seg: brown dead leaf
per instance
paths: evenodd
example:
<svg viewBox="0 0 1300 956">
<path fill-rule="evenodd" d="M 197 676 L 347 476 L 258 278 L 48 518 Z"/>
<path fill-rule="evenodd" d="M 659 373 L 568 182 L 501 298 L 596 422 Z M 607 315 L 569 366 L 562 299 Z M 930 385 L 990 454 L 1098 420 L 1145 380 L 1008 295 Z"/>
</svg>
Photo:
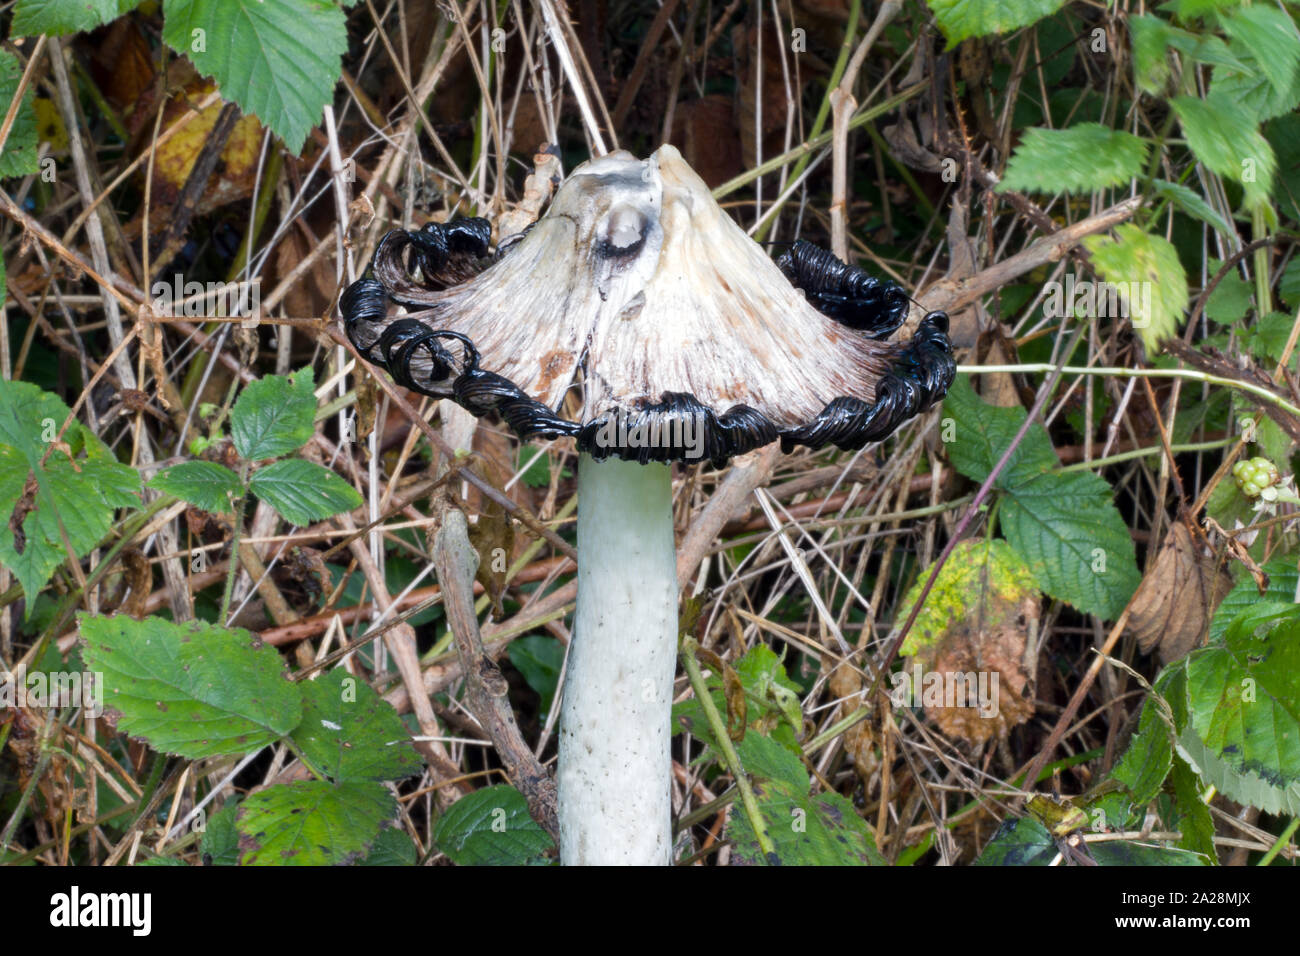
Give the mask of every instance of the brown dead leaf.
<svg viewBox="0 0 1300 956">
<path fill-rule="evenodd" d="M 125 567 L 124 579 L 129 592 L 125 601 L 121 607 L 122 612 L 137 620 L 141 620 L 145 616 L 147 602 L 152 589 L 152 570 L 148 559 L 138 548 L 127 548 L 122 555 L 122 560 Z"/>
<path fill-rule="evenodd" d="M 945 734 L 977 744 L 995 737 L 1004 737 L 1013 727 L 1027 720 L 1035 712 L 1033 675 L 1036 668 L 1036 644 L 1041 598 L 1031 571 L 1005 541 L 996 540 L 961 542 L 946 561 L 900 653 L 912 661 L 894 676 L 892 695 L 896 706 L 920 705 Z M 929 575 L 923 571 L 899 610 L 900 619 L 905 619 Z"/>
<path fill-rule="evenodd" d="M 1216 559 L 1197 544 L 1184 523 L 1175 522 L 1166 536 L 1151 570 L 1147 573 L 1134 596 L 1128 629 L 1137 637 L 1140 650 L 1148 654 L 1158 648 L 1160 660 L 1165 664 L 1178 660 L 1203 643 L 1214 610 L 1231 587 L 1232 580 L 1225 570 L 1216 567 Z"/>
<path fill-rule="evenodd" d="M 25 552 L 26 538 L 23 526 L 27 516 L 36 509 L 35 498 L 38 491 L 38 485 L 34 475 L 29 474 L 20 497 L 16 502 L 10 516 L 8 524 L 13 536 L 13 545 L 16 554 L 21 555 Z"/>
<path fill-rule="evenodd" d="M 151 224 L 153 228 L 164 228 L 172 216 L 172 209 L 224 106 L 221 100 L 210 106 L 156 149 L 153 169 Z M 248 198 L 253 191 L 264 130 L 255 116 L 245 115 L 237 121 L 221 153 L 216 172 L 207 183 L 196 208 L 196 214 L 201 216 L 230 203 Z M 216 86 L 209 80 L 195 78 L 170 99 L 164 108 L 163 129 L 167 128 L 214 90 Z M 141 223 L 136 219 L 125 228 L 128 236 L 138 235 Z M 149 144 L 146 138 L 139 145 L 146 150 Z M 142 186 L 146 174 L 143 169 L 139 174 Z"/>
</svg>

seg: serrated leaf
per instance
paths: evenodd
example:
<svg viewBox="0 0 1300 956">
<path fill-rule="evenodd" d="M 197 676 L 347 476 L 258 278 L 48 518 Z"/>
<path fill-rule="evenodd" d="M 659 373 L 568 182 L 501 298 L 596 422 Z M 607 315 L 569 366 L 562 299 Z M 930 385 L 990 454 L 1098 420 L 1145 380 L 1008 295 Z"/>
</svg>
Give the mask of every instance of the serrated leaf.
<svg viewBox="0 0 1300 956">
<path fill-rule="evenodd" d="M 512 641 L 507 651 L 511 662 L 541 699 L 542 719 L 549 713 L 553 704 L 564 659 L 564 648 L 555 638 L 545 635 L 533 635 Z"/>
<path fill-rule="evenodd" d="M 292 154 L 300 152 L 310 129 L 320 121 L 323 108 L 330 101 L 341 74 L 341 58 L 347 47 L 345 16 L 336 4 L 323 0 L 164 0 L 163 40 L 176 51 L 190 58 L 201 74 L 215 79 L 224 95 L 247 113 L 253 113 L 284 141 Z"/>
<path fill-rule="evenodd" d="M 1251 610 L 1260 604 L 1274 602 L 1281 603 L 1294 601 L 1300 577 L 1295 562 L 1282 559 L 1269 562 L 1262 567 L 1269 578 L 1265 593 L 1261 595 L 1257 588 L 1253 577 L 1247 574 L 1243 575 L 1221 602 L 1210 623 L 1208 641 L 1210 645 L 1221 644 L 1229 625 L 1244 612 Z"/>
<path fill-rule="evenodd" d="M 973 865 L 978 866 L 1045 866 L 1052 862 L 1058 852 L 1055 841 L 1044 825 L 1031 815 L 1025 817 L 1006 820 L 1002 823 Z"/>
<path fill-rule="evenodd" d="M 1160 342 L 1176 333 L 1189 299 L 1186 276 L 1174 246 L 1163 238 L 1145 233 L 1137 226 L 1125 222 L 1114 229 L 1115 236 L 1096 235 L 1084 238 L 1084 244 L 1092 256 L 1093 266 L 1102 278 L 1116 287 L 1133 326 L 1140 334 L 1149 353 L 1155 353 Z"/>
<path fill-rule="evenodd" d="M 368 855 L 359 865 L 366 866 L 414 866 L 417 860 L 417 848 L 409 835 L 403 830 L 393 827 L 385 827 L 380 832 Z"/>
<path fill-rule="evenodd" d="M 1224 234 L 1233 234 L 1235 231 L 1230 223 L 1225 219 L 1198 194 L 1189 188 L 1178 183 L 1157 179 L 1152 182 L 1153 190 L 1157 196 L 1171 201 L 1175 207 L 1187 214 L 1207 223 Z"/>
<path fill-rule="evenodd" d="M 1144 866 L 1204 866 L 1209 864 L 1201 854 L 1174 847 L 1146 844 L 1128 840 L 1095 842 L 1088 845 L 1089 854 L 1099 866 L 1117 866 L 1121 867 Z"/>
<path fill-rule="evenodd" d="M 1292 219 L 1300 219 L 1300 114 L 1288 113 L 1269 122 L 1265 128 L 1265 136 L 1273 147 L 1278 158 L 1279 170 L 1274 186 L 1274 195 L 1278 203 L 1279 213 Z M 1293 257 L 1283 275 L 1280 292 L 1286 299 L 1288 289 L 1293 296 L 1286 301 L 1293 305 L 1300 301 L 1300 261 Z"/>
<path fill-rule="evenodd" d="M 1180 28 L 1154 15 L 1129 18 L 1129 23 L 1137 85 L 1144 92 L 1157 95 L 1163 92 L 1170 75 L 1169 52 L 1174 49 L 1193 61 L 1213 66 L 1221 66 L 1234 71 L 1249 71 L 1250 67 L 1217 34 L 1195 33 Z"/>
<path fill-rule="evenodd" d="M 1242 613 L 1227 627 L 1222 644 L 1194 652 L 1187 658 L 1186 679 L 1190 727 L 1213 755 L 1237 774 L 1250 773 L 1282 791 L 1300 782 L 1300 605 L 1264 603 Z"/>
<path fill-rule="evenodd" d="M 1175 796 L 1175 804 L 1178 815 L 1177 826 L 1182 835 L 1178 845 L 1184 849 L 1203 854 L 1210 860 L 1217 861 L 1217 850 L 1214 843 L 1215 829 L 1210 809 L 1202 798 L 1196 775 L 1187 762 L 1175 753 L 1172 763 L 1172 779 Z"/>
<path fill-rule="evenodd" d="M 45 450 L 70 412 L 60 399 L 28 383 L 0 379 L 0 564 L 9 569 L 22 585 L 30 616 L 37 596 L 55 570 L 68 556 L 63 534 L 78 558 L 86 556 L 111 529 L 116 508 L 139 506 L 140 479 L 135 470 L 116 461 L 110 449 L 75 419 L 64 433 L 65 448 L 56 447 L 41 466 Z M 32 509 L 23 518 L 21 547 L 10 525 L 16 504 L 23 495 L 29 476 L 37 483 Z"/>
<path fill-rule="evenodd" d="M 201 842 L 201 849 L 204 865 L 217 866 L 237 866 L 239 862 L 239 836 L 235 823 L 240 801 L 236 799 L 228 802 L 217 812 L 210 817 L 204 830 Z"/>
<path fill-rule="evenodd" d="M 766 861 L 747 815 L 739 805 L 732 810 L 727 833 L 733 844 L 733 860 L 746 864 L 777 862 L 783 865 L 889 865 L 877 850 L 872 831 L 848 800 L 837 793 L 827 792 L 813 796 L 809 794 L 810 778 L 797 757 L 776 741 L 751 732 L 738 748 L 745 771 L 751 775 L 753 788 L 768 836 L 772 842 L 777 861 Z"/>
<path fill-rule="evenodd" d="M 149 487 L 177 497 L 205 511 L 216 513 L 229 513 L 243 491 L 239 478 L 233 471 L 215 462 L 203 461 L 189 461 L 163 470 L 147 483 Z"/>
<path fill-rule="evenodd" d="M 1259 122 L 1282 116 L 1292 111 L 1300 102 L 1300 72 L 1293 74 L 1290 86 L 1279 90 L 1270 80 L 1252 53 L 1239 42 L 1235 41 L 1227 46 L 1240 65 L 1225 64 L 1215 68 L 1209 92 L 1221 101 L 1234 103 L 1239 111 Z"/>
<path fill-rule="evenodd" d="M 1253 806 L 1267 813 L 1274 814 L 1300 815 L 1300 782 L 1284 788 L 1275 786 L 1253 772 L 1238 772 L 1202 741 L 1192 728 L 1188 727 L 1181 732 L 1178 742 L 1178 752 L 1205 783 L 1212 785 L 1229 799 L 1247 806 Z"/>
<path fill-rule="evenodd" d="M 1293 314 L 1282 312 L 1271 312 L 1257 320 L 1252 326 L 1240 330 L 1242 345 L 1262 364 L 1279 362 L 1284 354 L 1295 320 Z M 1272 424 L 1276 429 L 1276 423 L 1266 417 L 1258 425 Z M 1288 443 L 1290 440 L 1286 433 L 1282 433 Z M 1283 458 L 1274 458 L 1274 460 L 1286 460 Z"/>
<path fill-rule="evenodd" d="M 287 376 L 269 375 L 246 386 L 233 407 L 231 415 L 231 435 L 237 451 L 244 460 L 254 461 L 289 454 L 310 440 L 314 432 L 315 401 L 313 372 L 309 366 Z"/>
<path fill-rule="evenodd" d="M 1279 280 L 1278 293 L 1287 304 L 1295 303 L 1300 306 L 1300 257 L 1293 257 L 1284 270 Z"/>
<path fill-rule="evenodd" d="M 284 665 L 278 653 L 242 629 L 226 629 L 194 620 L 181 626 L 154 616 L 138 621 L 125 616 L 93 617 L 82 615 L 79 620 L 86 666 L 101 677 L 106 709 L 116 711 L 118 731 L 145 740 L 157 750 L 194 759 L 223 754 L 249 754 L 293 731 L 302 718 L 300 689 L 286 679 Z"/>
<path fill-rule="evenodd" d="M 25 92 L 8 137 L 0 154 L 0 179 L 34 174 L 40 170 L 38 151 L 38 138 L 34 106 L 34 91 L 30 84 Z M 16 93 L 23 70 L 16 56 L 7 51 L 0 51 L 0 103 L 6 112 Z"/>
<path fill-rule="evenodd" d="M 11 36 L 34 36 L 42 33 L 55 36 L 91 30 L 113 20 L 140 5 L 143 0 L 19 0 L 14 8 L 14 17 L 11 29 Z"/>
<path fill-rule="evenodd" d="M 1224 325 L 1235 325 L 1242 319 L 1250 308 L 1254 289 L 1253 284 L 1243 278 L 1233 269 L 1218 284 L 1206 302 L 1205 314 L 1214 321 Z M 1210 258 L 1207 267 L 1212 274 L 1222 266 L 1221 260 Z"/>
<path fill-rule="evenodd" d="M 290 736 L 311 766 L 337 781 L 374 780 L 398 780 L 420 771 L 423 762 L 411 745 L 409 734 L 393 707 L 366 684 L 341 669 L 334 669 L 314 680 L 300 683 L 302 694 L 302 721 Z"/>
<path fill-rule="evenodd" d="M 1004 821 L 974 864 L 978 866 L 1049 866 L 1060 851 L 1050 832 L 1034 817 Z M 1199 866 L 1207 863 L 1199 854 L 1179 849 L 1130 841 L 1108 841 L 1087 843 L 1087 852 L 1099 866 Z"/>
<path fill-rule="evenodd" d="M 1138 725 L 1123 756 L 1116 762 L 1111 775 L 1126 787 L 1134 804 L 1140 808 L 1151 802 L 1160 792 L 1172 766 L 1174 730 L 1160 710 L 1161 703 L 1149 694 L 1140 715 Z"/>
<path fill-rule="evenodd" d="M 1205 99 L 1183 96 L 1170 101 L 1179 119 L 1191 150 L 1202 163 L 1213 172 L 1241 183 L 1246 207 L 1251 210 L 1266 203 L 1276 170 L 1276 160 L 1271 146 L 1257 127 L 1259 119 L 1229 99 L 1219 89 L 1213 89 Z"/>
<path fill-rule="evenodd" d="M 434 829 L 434 840 L 439 850 L 456 864 L 506 866 L 548 864 L 546 854 L 555 847 L 551 837 L 529 815 L 526 801 L 516 788 L 506 785 L 498 785 L 478 790 L 458 800 L 438 820 Z"/>
<path fill-rule="evenodd" d="M 1282 10 L 1265 5 L 1252 5 L 1238 8 L 1222 20 L 1223 27 L 1230 36 L 1249 50 L 1276 91 L 1284 94 L 1294 85 L 1300 66 L 1300 37 L 1291 18 Z"/>
<path fill-rule="evenodd" d="M 1153 14 L 1128 18 L 1135 77 L 1139 89 L 1146 93 L 1155 94 L 1162 91 L 1170 75 L 1168 56 L 1171 37 L 1179 29 Z"/>
<path fill-rule="evenodd" d="M 984 482 L 1027 416 L 1023 408 L 1006 408 L 990 405 L 979 398 L 966 376 L 958 376 L 953 383 L 944 402 L 944 415 L 952 418 L 955 426 L 953 437 L 945 446 L 950 461 L 959 472 L 974 481 Z M 1035 423 L 1029 429 L 998 478 L 996 486 L 1004 489 L 1060 465 L 1045 429 Z"/>
<path fill-rule="evenodd" d="M 946 0 L 926 0 L 948 42 L 949 50 L 964 39 L 996 33 L 1007 33 L 1032 24 L 1054 13 L 1064 5 L 1064 0 Z"/>
<path fill-rule="evenodd" d="M 300 459 L 288 459 L 265 466 L 253 473 L 248 486 L 256 496 L 270 504 L 282 516 L 293 524 L 303 526 L 360 506 L 364 502 L 357 491 L 335 474 L 322 466 Z"/>
<path fill-rule="evenodd" d="M 1116 619 L 1140 582 L 1133 543 L 1122 517 L 1111 500 L 1111 489 L 1104 480 L 1086 471 L 1041 476 L 1016 486 L 1003 504 L 999 521 L 1009 543 L 1030 566 L 1043 590 L 1087 613 L 1111 620 Z"/>
<path fill-rule="evenodd" d="M 1008 542 L 1032 569 L 1041 589 L 1085 611 L 1113 619 L 1134 591 L 1139 580 L 1132 542 L 1123 521 L 1111 500 L 1111 489 L 1102 479 L 1085 472 L 1058 473 L 1049 470 L 1060 466 L 1045 429 L 1036 423 L 1030 427 L 995 484 L 1006 494 L 999 519 Z M 983 402 L 960 376 L 950 390 L 943 408 L 956 424 L 954 440 L 945 446 L 956 470 L 976 481 L 983 481 L 1009 445 L 1026 414 L 1022 408 L 997 408 Z"/>
<path fill-rule="evenodd" d="M 1010 160 L 998 191 L 1012 190 L 1053 193 L 1085 193 L 1122 184 L 1141 174 L 1147 153 L 1147 145 L 1139 137 L 1095 123 L 1082 123 L 1066 129 L 1031 128 L 1025 131 Z"/>
<path fill-rule="evenodd" d="M 382 783 L 359 781 L 336 784 L 319 781 L 301 781 L 271 787 L 247 797 L 240 807 L 237 818 L 242 865 L 346 865 L 360 862 L 376 843 L 384 823 L 397 815 L 397 801 Z"/>
</svg>

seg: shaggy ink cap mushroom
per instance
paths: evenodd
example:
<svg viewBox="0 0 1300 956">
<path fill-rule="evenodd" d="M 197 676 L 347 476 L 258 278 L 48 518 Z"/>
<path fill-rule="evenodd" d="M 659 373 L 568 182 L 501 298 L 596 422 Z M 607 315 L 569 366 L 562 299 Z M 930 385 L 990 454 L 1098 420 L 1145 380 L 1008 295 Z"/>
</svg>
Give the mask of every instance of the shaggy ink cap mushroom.
<svg viewBox="0 0 1300 956">
<path fill-rule="evenodd" d="M 617 457 L 637 461 L 726 461 L 778 439 L 787 452 L 797 445 L 857 449 L 880 439 L 943 397 L 955 374 L 946 313 L 929 312 L 905 344 L 882 341 L 903 323 L 909 299 L 896 283 L 880 280 L 801 240 L 774 261 L 715 202 L 705 184 L 670 145 L 643 161 L 622 150 L 580 165 L 560 186 L 545 216 L 490 257 L 488 222 L 478 218 L 388 233 L 373 256 L 372 275 L 351 285 L 340 301 L 347 333 L 362 354 L 407 388 L 457 402 L 478 416 L 499 415 L 522 439 L 569 436 L 593 458 Z M 567 394 L 574 390 L 582 398 L 576 422 L 560 414 Z M 390 318 L 390 301 L 403 305 L 408 314 Z"/>
</svg>

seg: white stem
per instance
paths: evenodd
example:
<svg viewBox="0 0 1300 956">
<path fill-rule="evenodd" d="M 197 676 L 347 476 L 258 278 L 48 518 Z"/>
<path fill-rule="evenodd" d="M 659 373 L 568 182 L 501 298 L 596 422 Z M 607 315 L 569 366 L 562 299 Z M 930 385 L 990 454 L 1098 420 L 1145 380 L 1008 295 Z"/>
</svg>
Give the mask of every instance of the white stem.
<svg viewBox="0 0 1300 956">
<path fill-rule="evenodd" d="M 578 589 L 573 642 L 568 653 L 559 744 L 558 799 L 561 862 L 571 865 L 668 865 L 671 861 L 671 706 L 678 631 L 676 564 L 672 522 L 670 465 L 641 465 L 616 459 L 598 462 L 584 453 L 579 463 L 578 546 Z"/>
</svg>

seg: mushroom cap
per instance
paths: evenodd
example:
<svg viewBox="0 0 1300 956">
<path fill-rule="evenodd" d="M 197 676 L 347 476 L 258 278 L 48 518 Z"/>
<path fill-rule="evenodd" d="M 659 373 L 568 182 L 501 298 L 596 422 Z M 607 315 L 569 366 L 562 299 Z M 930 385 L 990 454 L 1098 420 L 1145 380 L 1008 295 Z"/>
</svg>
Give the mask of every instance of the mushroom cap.
<svg viewBox="0 0 1300 956">
<path fill-rule="evenodd" d="M 816 428 L 843 447 L 862 447 L 847 431 L 876 433 L 906 403 L 909 417 L 944 393 L 952 375 L 951 348 L 935 321 L 907 347 L 875 340 L 817 311 L 774 262 L 719 206 L 704 183 L 672 146 L 665 145 L 644 161 L 623 150 L 583 163 L 560 185 L 547 212 L 493 264 L 467 280 L 443 289 L 430 275 L 415 281 L 402 260 L 403 232 L 387 236 L 374 257 L 375 277 L 350 287 L 342 303 L 350 336 L 359 349 L 408 386 L 431 395 L 455 398 L 477 413 L 498 412 L 523 436 L 573 434 L 585 450 L 643 461 L 709 458 L 716 463 L 781 437 L 787 443 L 819 444 Z M 918 394 L 902 395 L 891 385 L 893 410 L 877 409 L 879 384 L 899 370 L 900 363 L 930 375 Z M 404 319 L 390 320 L 376 299 L 380 290 L 412 311 Z M 928 370 L 907 352 L 921 343 L 943 367 Z M 571 391 L 580 401 L 577 422 L 556 415 Z M 662 427 L 669 435 L 646 435 L 649 426 Z"/>
</svg>

